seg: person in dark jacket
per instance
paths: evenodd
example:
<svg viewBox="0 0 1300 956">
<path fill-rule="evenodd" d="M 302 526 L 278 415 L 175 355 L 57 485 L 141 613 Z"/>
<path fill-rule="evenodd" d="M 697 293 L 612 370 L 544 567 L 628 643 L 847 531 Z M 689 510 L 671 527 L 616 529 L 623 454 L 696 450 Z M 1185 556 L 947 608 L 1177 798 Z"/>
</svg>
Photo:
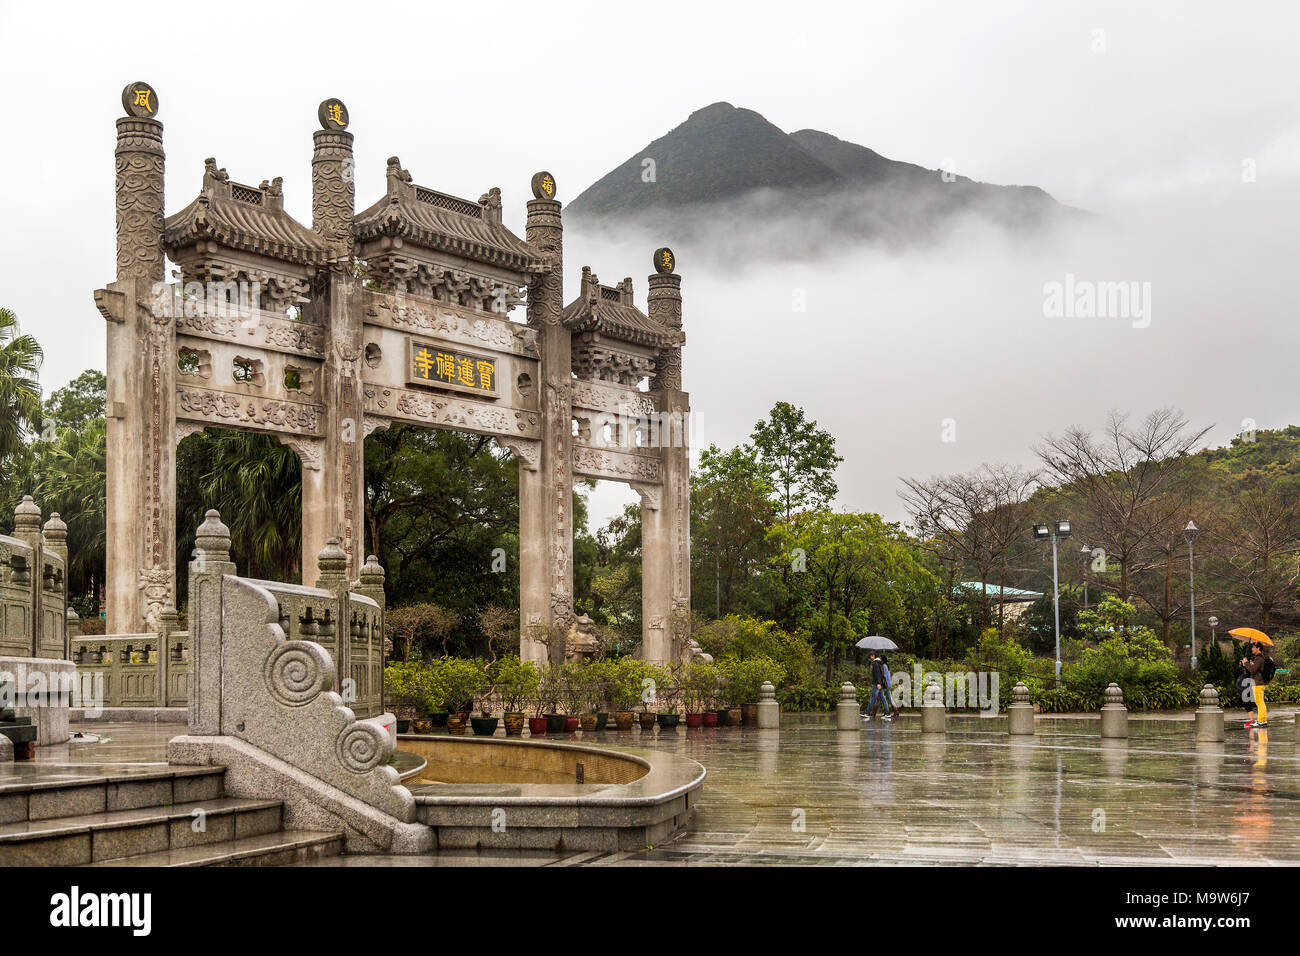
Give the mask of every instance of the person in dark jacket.
<svg viewBox="0 0 1300 956">
<path fill-rule="evenodd" d="M 887 699 L 884 692 L 886 681 L 884 663 L 875 650 L 871 650 L 869 654 L 871 663 L 871 678 L 872 689 L 867 711 L 862 716 L 868 720 L 874 717 L 877 704 L 885 704 Z"/>
</svg>

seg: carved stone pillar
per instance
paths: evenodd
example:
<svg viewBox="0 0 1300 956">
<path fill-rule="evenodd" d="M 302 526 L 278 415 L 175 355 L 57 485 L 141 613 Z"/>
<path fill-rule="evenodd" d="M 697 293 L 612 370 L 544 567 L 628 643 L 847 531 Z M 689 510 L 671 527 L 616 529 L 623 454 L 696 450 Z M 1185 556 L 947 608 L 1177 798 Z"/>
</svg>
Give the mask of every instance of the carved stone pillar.
<svg viewBox="0 0 1300 956">
<path fill-rule="evenodd" d="M 13 518 L 14 536 L 32 548 L 32 557 L 26 584 L 28 591 L 28 626 L 25 638 L 30 657 L 40 657 L 40 639 L 43 616 L 42 607 L 44 562 L 43 557 L 43 542 L 41 528 L 41 511 L 31 495 L 24 495 L 15 510 Z"/>
<path fill-rule="evenodd" d="M 534 177 L 534 199 L 529 201 L 525 238 L 543 256 L 547 267 L 529 283 L 527 322 L 537 330 L 542 380 L 540 394 L 543 439 L 540 466 L 536 471 L 520 466 L 520 548 L 521 658 L 534 661 L 546 658 L 546 649 L 537 638 L 555 635 L 573 619 L 572 576 L 572 453 L 571 338 L 562 322 L 563 298 L 561 205 L 553 198 L 555 182 L 546 173 Z M 551 646 L 551 661 L 563 660 L 563 646 Z"/>
<path fill-rule="evenodd" d="M 341 263 L 331 268 L 307 307 L 312 318 L 321 320 L 326 326 L 326 353 L 323 361 L 321 394 L 323 438 L 302 444 L 293 442 L 303 461 L 302 510 L 302 582 L 314 581 L 321 574 L 316 559 L 330 538 L 339 538 L 347 560 L 346 573 L 349 581 L 356 575 L 364 555 L 364 423 L 360 361 L 362 356 L 362 319 L 357 301 L 359 284 Z"/>
<path fill-rule="evenodd" d="M 315 587 L 330 591 L 334 596 L 333 606 L 322 625 L 329 630 L 331 623 L 335 637 L 337 682 L 336 687 L 346 706 L 354 708 L 363 689 L 357 687 L 352 675 L 351 642 L 349 615 L 349 580 L 345 569 L 347 560 L 338 538 L 330 538 L 317 557 L 319 576 L 315 582 Z"/>
<path fill-rule="evenodd" d="M 188 693 L 188 728 L 191 735 L 220 735 L 222 731 L 222 579 L 225 574 L 235 574 L 235 565 L 230 560 L 230 533 L 215 509 L 210 509 L 196 533 L 194 558 L 189 565 L 189 600 L 190 674 Z"/>
<path fill-rule="evenodd" d="M 689 446 L 690 416 L 689 395 L 682 390 L 681 336 L 677 344 L 663 348 L 658 353 L 651 395 L 659 418 L 653 436 L 661 461 L 662 486 L 659 506 L 647 531 L 646 510 L 643 502 L 643 656 L 656 660 L 668 660 L 684 655 L 690 627 L 690 491 Z M 678 333 L 682 328 L 682 304 L 679 275 L 673 274 L 676 262 L 671 250 L 661 249 L 654 254 L 655 273 L 648 278 L 648 316 Z M 662 630 L 656 632 L 648 610 L 653 605 L 656 620 L 663 616 Z"/>
<path fill-rule="evenodd" d="M 156 94 L 145 84 L 131 84 L 122 96 L 129 115 L 117 120 L 116 177 L 117 241 L 117 281 L 95 295 L 99 307 L 107 320 L 107 633 L 128 633 L 149 630 L 164 606 L 175 603 L 175 426 L 174 415 L 175 329 L 168 297 L 155 286 L 164 280 L 163 217 L 164 158 L 161 123 L 152 117 L 157 108 Z"/>
<path fill-rule="evenodd" d="M 338 247 L 338 254 L 350 254 L 352 243 L 352 226 L 355 207 L 355 182 L 352 144 L 354 136 L 348 131 L 330 127 L 331 120 L 326 119 L 323 124 L 326 128 L 314 131 L 314 150 L 312 164 L 312 191 L 313 209 L 312 230 Z"/>
</svg>

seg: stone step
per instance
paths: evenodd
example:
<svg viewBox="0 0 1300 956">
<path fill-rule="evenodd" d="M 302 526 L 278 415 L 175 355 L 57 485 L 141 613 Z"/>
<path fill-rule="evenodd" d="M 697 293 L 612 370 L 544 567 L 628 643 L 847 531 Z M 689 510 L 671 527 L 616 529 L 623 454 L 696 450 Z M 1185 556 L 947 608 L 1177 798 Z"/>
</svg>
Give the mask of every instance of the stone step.
<svg viewBox="0 0 1300 956">
<path fill-rule="evenodd" d="M 224 791 L 224 767 L 169 767 L 114 773 L 86 767 L 49 768 L 36 764 L 25 764 L 0 778 L 0 824 L 53 819 L 99 813 L 216 800 Z"/>
<path fill-rule="evenodd" d="M 284 866 L 308 863 L 318 859 L 340 855 L 343 850 L 343 837 L 340 833 L 324 831 L 279 831 L 205 845 L 172 849 L 86 864 L 90 866 L 124 866 L 157 867 L 186 866 Z"/>
<path fill-rule="evenodd" d="M 137 855 L 218 843 L 275 833 L 282 828 L 282 805 L 281 801 L 222 798 L 159 806 L 149 806 L 0 824 L 0 866 L 65 866 L 120 859 Z M 202 829 L 196 832 L 195 822 L 203 820 Z"/>
</svg>

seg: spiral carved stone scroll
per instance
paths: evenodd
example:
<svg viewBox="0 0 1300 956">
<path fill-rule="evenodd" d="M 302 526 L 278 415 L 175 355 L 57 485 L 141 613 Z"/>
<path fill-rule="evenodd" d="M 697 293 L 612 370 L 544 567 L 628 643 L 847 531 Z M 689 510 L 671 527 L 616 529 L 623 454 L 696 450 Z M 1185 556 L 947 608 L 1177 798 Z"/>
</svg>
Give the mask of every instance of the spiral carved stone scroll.
<svg viewBox="0 0 1300 956">
<path fill-rule="evenodd" d="M 355 773 L 364 773 L 376 768 L 388 755 L 388 740 L 384 731 L 370 723 L 361 722 L 348 725 L 336 739 L 336 754 L 340 764 L 348 770 Z"/>
<path fill-rule="evenodd" d="M 284 706 L 297 707 L 306 705 L 333 686 L 333 664 L 325 650 L 315 643 L 303 641 L 288 641 L 275 646 L 267 660 L 264 672 L 267 687 L 273 698 Z"/>
</svg>

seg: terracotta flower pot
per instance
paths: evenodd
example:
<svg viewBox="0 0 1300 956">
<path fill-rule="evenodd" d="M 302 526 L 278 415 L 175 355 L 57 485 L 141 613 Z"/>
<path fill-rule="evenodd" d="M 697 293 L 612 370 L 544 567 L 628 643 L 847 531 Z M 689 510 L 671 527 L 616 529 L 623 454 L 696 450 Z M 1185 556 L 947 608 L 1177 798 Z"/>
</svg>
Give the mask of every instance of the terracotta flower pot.
<svg viewBox="0 0 1300 956">
<path fill-rule="evenodd" d="M 731 726 L 738 727 L 742 725 L 742 709 L 738 707 L 730 708 L 726 711 L 726 726 Z"/>
<path fill-rule="evenodd" d="M 544 736 L 547 731 L 548 719 L 544 717 L 532 717 L 527 720 L 529 731 L 532 736 Z"/>
<path fill-rule="evenodd" d="M 686 726 L 689 728 L 698 728 L 704 725 L 704 712 L 698 712 L 696 713 L 686 713 Z"/>
<path fill-rule="evenodd" d="M 642 731 L 649 731 L 655 726 L 656 720 L 656 714 L 653 712 L 642 712 L 639 716 L 639 721 Z"/>
<path fill-rule="evenodd" d="M 716 711 L 706 711 L 702 713 L 703 722 L 703 726 L 708 727 L 717 727 L 719 722 L 719 713 Z"/>
<path fill-rule="evenodd" d="M 585 733 L 595 732 L 597 723 L 597 715 L 593 713 L 580 715 L 580 729 Z"/>
<path fill-rule="evenodd" d="M 431 734 L 433 727 L 433 721 L 429 718 L 417 718 L 411 721 L 414 734 Z"/>
<path fill-rule="evenodd" d="M 467 722 L 458 715 L 448 715 L 447 722 L 447 729 L 449 734 L 462 735 L 465 731 Z"/>
<path fill-rule="evenodd" d="M 620 731 L 630 731 L 635 719 L 635 713 L 628 711 L 614 713 L 614 719 L 616 728 Z"/>
<path fill-rule="evenodd" d="M 564 732 L 569 733 L 575 732 L 579 729 L 581 721 L 579 717 L 573 716 L 564 717 L 565 722 L 564 727 Z"/>
<path fill-rule="evenodd" d="M 741 707 L 742 723 L 745 726 L 757 726 L 757 703 L 743 703 Z"/>
<path fill-rule="evenodd" d="M 525 719 L 523 712 L 505 713 L 503 719 L 505 730 L 507 736 L 521 736 Z"/>
</svg>

